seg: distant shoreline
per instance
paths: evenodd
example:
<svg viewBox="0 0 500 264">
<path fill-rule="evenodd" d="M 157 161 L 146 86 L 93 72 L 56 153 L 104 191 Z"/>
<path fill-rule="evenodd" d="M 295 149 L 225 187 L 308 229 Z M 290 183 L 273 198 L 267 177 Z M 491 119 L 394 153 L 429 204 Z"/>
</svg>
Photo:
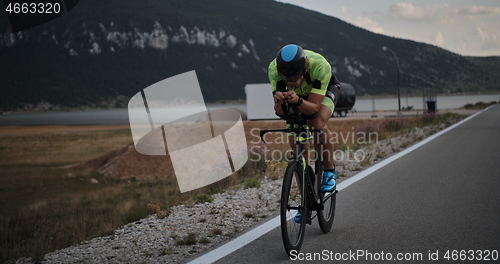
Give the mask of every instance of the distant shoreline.
<svg viewBox="0 0 500 264">
<path fill-rule="evenodd" d="M 32 134 L 43 133 L 77 132 L 86 131 L 111 130 L 130 129 L 130 124 L 89 124 L 87 125 L 8 125 L 4 126 L 0 125 L 0 135 Z M 373 112 L 364 112 L 350 113 L 345 117 L 331 118 L 328 122 L 340 122 L 355 119 L 367 119 L 374 120 L 398 114 L 396 111 L 376 111 L 375 114 L 378 117 L 372 118 Z M 467 109 L 459 108 L 457 109 L 447 109 L 438 111 L 438 113 L 445 113 L 450 112 L 459 114 L 470 115 L 480 110 L 477 109 Z M 406 111 L 401 114 L 404 116 L 422 114 L 421 111 Z M 265 121 L 272 122 L 280 122 L 280 120 L 266 120 L 244 121 L 245 122 L 261 122 Z"/>
<path fill-rule="evenodd" d="M 49 105 L 48 109 L 28 110 L 24 109 L 20 109 L 13 111 L 8 111 L 0 112 L 0 116 L 3 115 L 19 114 L 42 113 L 52 113 L 79 112 L 100 111 L 117 110 L 126 110 L 126 107 L 94 107 L 96 108 L 81 106 L 83 107 L 64 107 Z M 484 96 L 493 95 L 500 95 L 500 91 L 490 91 L 486 92 L 479 92 L 473 93 L 469 92 L 465 93 L 439 93 L 435 95 L 438 97 L 468 96 L 482 95 Z M 206 103 L 206 107 L 234 106 L 235 105 L 246 105 L 246 100 L 241 99 L 239 100 L 223 101 L 210 103 Z M 396 99 L 398 95 L 392 94 L 383 94 L 374 96 L 368 95 L 356 95 L 356 100 L 364 100 L 371 99 L 374 97 L 377 99 Z M 402 88 L 401 95 L 401 100 L 406 97 L 404 90 L 406 88 Z M 421 95 L 410 95 L 410 97 L 415 98 L 421 98 Z"/>
<path fill-rule="evenodd" d="M 490 91 L 485 93 L 479 92 L 473 93 L 469 92 L 465 93 L 466 92 L 460 93 L 437 93 L 436 96 L 438 97 L 442 97 L 463 96 L 468 96 L 483 95 L 487 96 L 488 95 L 500 95 L 500 91 Z M 397 95 L 395 94 L 383 94 L 381 95 L 375 95 L 374 97 L 378 99 L 382 98 L 385 99 L 397 99 Z M 356 99 L 372 99 L 373 95 L 358 95 L 357 94 Z M 404 91 L 404 88 L 401 88 L 401 98 L 404 98 L 406 95 Z M 411 97 L 422 97 L 422 95 L 411 95 Z"/>
</svg>

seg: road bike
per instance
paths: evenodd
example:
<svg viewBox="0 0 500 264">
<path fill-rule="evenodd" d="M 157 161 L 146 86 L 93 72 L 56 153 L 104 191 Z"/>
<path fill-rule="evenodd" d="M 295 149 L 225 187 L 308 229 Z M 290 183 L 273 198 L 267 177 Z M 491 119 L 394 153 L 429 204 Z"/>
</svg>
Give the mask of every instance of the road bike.
<svg viewBox="0 0 500 264">
<path fill-rule="evenodd" d="M 307 163 L 304 156 L 305 146 L 313 137 L 310 135 L 317 134 L 314 138 L 320 140 L 319 135 L 324 134 L 325 130 L 309 129 L 306 124 L 311 117 L 301 114 L 293 105 L 289 104 L 285 109 L 285 114 L 282 118 L 286 120 L 287 125 L 285 129 L 280 129 L 260 130 L 261 141 L 265 142 L 264 135 L 271 132 L 283 132 L 293 136 L 296 144 L 292 157 L 288 160 L 288 164 L 284 176 L 282 188 L 280 213 L 282 237 L 285 249 L 288 255 L 299 252 L 302 246 L 304 238 L 306 224 L 312 224 L 312 220 L 317 216 L 320 228 L 324 233 L 328 233 L 331 229 L 334 220 L 337 190 L 325 193 L 320 192 L 320 187 L 323 180 L 323 163 L 321 158 L 321 154 L 318 150 L 314 150 L 314 169 Z M 294 219 L 298 211 L 302 216 L 298 219 Z"/>
</svg>

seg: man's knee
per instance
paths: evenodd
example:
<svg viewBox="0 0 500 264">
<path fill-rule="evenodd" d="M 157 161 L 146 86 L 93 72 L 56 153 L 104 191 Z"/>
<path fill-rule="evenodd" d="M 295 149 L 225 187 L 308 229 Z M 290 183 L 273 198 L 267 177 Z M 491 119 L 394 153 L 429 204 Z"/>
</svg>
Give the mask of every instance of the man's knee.
<svg viewBox="0 0 500 264">
<path fill-rule="evenodd" d="M 310 120 L 308 125 L 313 129 L 320 129 L 324 128 L 325 122 L 319 118 L 319 116 L 314 119 Z"/>
<path fill-rule="evenodd" d="M 331 114 L 330 115 L 330 111 L 328 107 L 321 107 L 317 117 L 313 119 L 309 120 L 309 126 L 313 127 L 315 129 L 323 129 L 325 126 Z"/>
</svg>

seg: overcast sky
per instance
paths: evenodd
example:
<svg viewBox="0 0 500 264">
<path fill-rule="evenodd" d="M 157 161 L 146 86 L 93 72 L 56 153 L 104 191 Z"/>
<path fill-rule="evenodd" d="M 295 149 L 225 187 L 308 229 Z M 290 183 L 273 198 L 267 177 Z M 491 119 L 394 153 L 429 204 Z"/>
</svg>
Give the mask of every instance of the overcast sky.
<svg viewBox="0 0 500 264">
<path fill-rule="evenodd" d="M 462 55 L 483 56 L 500 56 L 500 0 L 409 0 L 405 1 L 389 0 L 277 0 L 277 1 L 292 4 L 338 18 L 351 24 L 380 34 L 432 44 Z"/>
</svg>

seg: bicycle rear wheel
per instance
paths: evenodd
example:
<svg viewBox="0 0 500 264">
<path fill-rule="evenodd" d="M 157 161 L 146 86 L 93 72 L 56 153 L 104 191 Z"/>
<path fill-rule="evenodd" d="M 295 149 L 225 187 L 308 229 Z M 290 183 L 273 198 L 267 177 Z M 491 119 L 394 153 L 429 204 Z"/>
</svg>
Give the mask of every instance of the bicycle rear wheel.
<svg viewBox="0 0 500 264">
<path fill-rule="evenodd" d="M 323 201 L 323 210 L 318 210 L 318 219 L 319 225 L 321 229 L 324 233 L 328 233 L 331 229 L 334 220 L 336 203 L 336 196 L 337 190 L 329 193 L 321 193 L 321 198 Z M 316 151 L 316 158 L 315 167 L 317 175 L 317 179 L 322 183 L 323 171 L 323 165 L 320 154 Z"/>
<path fill-rule="evenodd" d="M 297 161 L 289 163 L 285 173 L 282 189 L 280 214 L 281 222 L 281 227 L 282 237 L 285 249 L 288 255 L 291 255 L 291 251 L 299 252 L 303 242 L 306 220 L 308 213 L 306 209 L 302 206 L 307 197 L 306 198 L 307 192 L 302 193 L 300 189 L 302 184 L 299 184 L 300 174 L 301 169 Z M 296 223 L 294 220 L 295 215 L 300 210 L 302 215 L 300 223 Z"/>
<path fill-rule="evenodd" d="M 328 233 L 330 231 L 333 224 L 335 213 L 336 201 L 336 197 L 337 191 L 335 190 L 332 192 L 326 193 L 322 193 L 321 196 L 322 201 L 323 199 L 323 203 L 324 207 L 323 210 L 318 210 L 318 219 L 319 225 L 321 229 L 324 233 Z"/>
</svg>

